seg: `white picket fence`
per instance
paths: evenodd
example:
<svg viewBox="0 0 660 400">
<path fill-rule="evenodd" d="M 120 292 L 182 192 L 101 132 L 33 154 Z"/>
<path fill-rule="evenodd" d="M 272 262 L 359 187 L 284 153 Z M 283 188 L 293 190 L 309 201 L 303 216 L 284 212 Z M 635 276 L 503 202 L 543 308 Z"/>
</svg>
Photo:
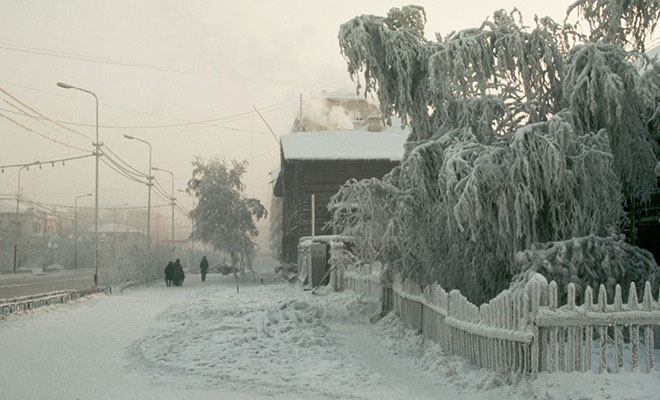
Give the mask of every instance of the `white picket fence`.
<svg viewBox="0 0 660 400">
<path fill-rule="evenodd" d="M 470 302 L 456 289 L 448 293 L 436 283 L 423 289 L 413 282 L 397 276 L 393 285 L 394 310 L 405 324 L 427 337 L 439 343 L 450 353 L 464 357 L 471 363 L 481 367 L 513 374 L 535 376 L 540 371 L 585 371 L 616 372 L 624 370 L 648 372 L 654 370 L 654 327 L 660 325 L 660 304 L 653 299 L 650 283 L 646 283 L 642 303 L 638 302 L 636 287 L 632 284 L 627 304 L 622 302 L 621 288 L 617 285 L 613 304 L 607 304 L 607 295 L 604 286 L 600 285 L 597 304 L 593 304 L 593 290 L 587 286 L 584 295 L 584 305 L 576 305 L 575 285 L 569 284 L 566 305 L 557 305 L 557 286 L 554 281 L 549 284 L 538 274 L 524 289 L 517 291 L 505 291 L 489 302 L 478 307 Z M 608 364 L 608 354 L 614 355 Z M 639 339 L 641 329 L 644 341 Z"/>
</svg>

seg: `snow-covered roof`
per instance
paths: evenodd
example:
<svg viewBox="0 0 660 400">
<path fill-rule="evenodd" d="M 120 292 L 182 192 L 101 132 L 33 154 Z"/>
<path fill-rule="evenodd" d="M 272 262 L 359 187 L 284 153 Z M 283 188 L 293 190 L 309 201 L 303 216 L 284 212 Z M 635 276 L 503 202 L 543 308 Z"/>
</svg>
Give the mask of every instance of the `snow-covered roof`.
<svg viewBox="0 0 660 400">
<path fill-rule="evenodd" d="M 403 157 L 405 141 L 409 134 L 406 130 L 394 129 L 389 129 L 379 132 L 371 132 L 364 130 L 359 130 L 307 132 L 301 132 L 287 135 L 281 137 L 283 156 L 285 160 L 383 160 L 400 161 Z"/>
</svg>

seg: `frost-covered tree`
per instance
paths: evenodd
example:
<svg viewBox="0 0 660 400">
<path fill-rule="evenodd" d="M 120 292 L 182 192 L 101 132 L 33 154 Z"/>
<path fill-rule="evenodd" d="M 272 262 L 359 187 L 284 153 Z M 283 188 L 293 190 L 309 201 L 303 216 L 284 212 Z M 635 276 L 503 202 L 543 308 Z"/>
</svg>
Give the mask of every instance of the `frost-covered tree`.
<svg viewBox="0 0 660 400">
<path fill-rule="evenodd" d="M 634 282 L 639 283 L 649 280 L 656 288 L 660 279 L 660 271 L 651 253 L 626 243 L 622 235 L 603 237 L 590 235 L 583 237 L 573 238 L 566 240 L 532 245 L 530 249 L 518 253 L 515 260 L 520 269 L 526 271 L 514 278 L 513 287 L 523 286 L 532 273 L 540 273 L 550 280 L 556 281 L 560 290 L 560 295 L 565 302 L 567 295 L 567 285 L 572 282 L 576 287 L 577 299 L 580 303 L 587 285 L 596 291 L 600 284 L 605 284 L 610 301 L 614 298 L 616 284 L 623 282 Z M 622 285 L 623 298 L 628 298 L 630 285 Z M 643 286 L 638 284 L 638 295 L 641 299 Z"/>
<path fill-rule="evenodd" d="M 654 174 L 656 143 L 654 139 L 660 119 L 660 67 L 633 48 L 642 48 L 644 34 L 655 26 L 660 8 L 643 9 L 646 1 L 581 0 L 571 6 L 591 25 L 590 35 L 582 35 L 574 25 L 556 23 L 548 18 L 535 18 L 534 27 L 525 26 L 519 13 L 498 11 L 478 28 L 455 32 L 431 41 L 424 37 L 425 10 L 415 6 L 391 9 L 386 18 L 367 15 L 355 18 L 341 26 L 338 39 L 350 73 L 363 91 L 377 94 L 385 121 L 396 115 L 412 128 L 403 162 L 382 180 L 348 181 L 330 203 L 335 230 L 357 237 L 356 250 L 365 261 L 380 260 L 424 284 L 436 280 L 450 288 L 458 288 L 475 301 L 486 300 L 507 286 L 521 268 L 513 262 L 516 254 L 536 244 L 592 235 L 607 236 L 621 231 L 625 202 L 646 201 L 656 182 Z"/>
<path fill-rule="evenodd" d="M 193 177 L 188 183 L 188 192 L 193 194 L 198 200 L 197 206 L 190 213 L 195 222 L 195 228 L 192 233 L 192 237 L 210 245 L 216 250 L 224 252 L 231 257 L 232 265 L 245 271 L 246 266 L 250 268 L 255 248 L 254 238 L 259 234 L 255 222 L 260 219 L 266 217 L 267 211 L 258 199 L 247 197 L 244 192 L 245 186 L 242 180 L 242 175 L 246 172 L 247 162 L 240 162 L 233 161 L 229 163 L 224 160 L 214 159 L 207 162 L 198 159 L 193 162 Z"/>
</svg>

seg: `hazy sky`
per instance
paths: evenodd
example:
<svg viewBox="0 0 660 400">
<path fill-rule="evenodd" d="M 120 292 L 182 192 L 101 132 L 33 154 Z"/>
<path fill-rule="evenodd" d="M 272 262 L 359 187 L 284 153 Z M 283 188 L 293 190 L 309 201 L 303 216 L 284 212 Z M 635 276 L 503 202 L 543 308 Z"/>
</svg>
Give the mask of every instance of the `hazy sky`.
<svg viewBox="0 0 660 400">
<path fill-rule="evenodd" d="M 404 5 L 391 1 L 334 0 L 330 1 L 176 1 L 25 0 L 3 2 L 0 17 L 0 87 L 43 114 L 58 120 L 94 124 L 94 101 L 88 94 L 56 87 L 58 80 L 95 91 L 100 100 L 100 125 L 151 126 L 217 119 L 242 113 L 241 117 L 213 123 L 165 128 L 100 129 L 101 140 L 137 169 L 147 169 L 147 145 L 122 138 L 125 133 L 148 140 L 153 144 L 153 165 L 175 171 L 175 189 L 183 189 L 191 174 L 191 161 L 195 156 L 250 160 L 247 191 L 267 203 L 270 190 L 268 171 L 279 168 L 279 148 L 259 118 L 250 113 L 253 105 L 259 108 L 276 105 L 263 114 L 278 135 L 288 133 L 298 109 L 298 95 L 352 87 L 336 38 L 340 24 L 359 14 L 384 15 L 390 7 Z M 427 36 L 477 26 L 496 9 L 517 7 L 530 25 L 535 13 L 562 20 L 568 1 L 435 1 L 416 1 L 427 10 Z M 25 195 L 45 203 L 72 205 L 75 195 L 94 191 L 94 161 L 90 158 L 62 166 L 37 168 L 22 172 L 21 183 Z M 0 116 L 0 165 L 47 160 L 77 155 L 83 153 L 32 134 Z M 146 186 L 125 179 L 101 165 L 100 205 L 111 206 L 127 203 L 140 207 L 146 203 Z M 3 111 L 12 107 L 0 100 L 0 113 L 57 140 L 91 150 L 91 141 L 68 131 L 50 129 L 46 124 Z M 13 195 L 16 191 L 17 169 L 8 169 L 0 177 L 0 195 Z M 172 182 L 168 174 L 154 173 L 169 192 Z M 74 127 L 92 138 L 94 127 Z M 190 209 L 190 198 L 177 192 L 182 204 Z M 79 205 L 93 205 L 93 197 L 81 199 Z M 164 200 L 155 197 L 153 204 L 165 204 Z M 187 225 L 183 217 L 176 224 Z M 84 61 L 92 58 L 102 62 Z"/>
</svg>

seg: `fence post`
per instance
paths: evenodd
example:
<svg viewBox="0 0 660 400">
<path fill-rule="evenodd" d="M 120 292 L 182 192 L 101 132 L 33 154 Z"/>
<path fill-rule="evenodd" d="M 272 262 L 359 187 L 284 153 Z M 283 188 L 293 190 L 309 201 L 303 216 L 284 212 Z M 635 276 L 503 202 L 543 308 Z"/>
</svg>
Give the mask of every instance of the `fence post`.
<svg viewBox="0 0 660 400">
<path fill-rule="evenodd" d="M 593 325 L 588 325 L 585 330 L 585 346 L 584 361 L 582 365 L 582 371 L 588 371 L 592 370 L 592 358 L 593 336 Z M 587 286 L 585 290 L 584 305 L 584 310 L 587 312 L 593 312 L 593 292 L 591 287 Z"/>
<path fill-rule="evenodd" d="M 616 354 L 616 367 L 617 371 L 623 370 L 623 327 L 620 325 L 614 325 L 614 335 Z M 615 288 L 614 307 L 614 312 L 622 312 L 622 295 L 621 288 L 618 283 Z"/>
<path fill-rule="evenodd" d="M 536 319 L 539 310 L 540 302 L 540 290 L 538 282 L 534 282 L 532 285 L 531 308 L 531 316 L 530 314 L 533 330 L 533 340 L 531 346 L 531 374 L 534 379 L 537 375 L 539 370 L 539 330 Z"/>
<path fill-rule="evenodd" d="M 654 339 L 652 327 L 648 324 L 645 328 L 645 345 L 647 352 L 647 363 L 648 371 L 651 372 L 654 370 Z M 651 291 L 651 286 L 649 281 L 645 282 L 645 287 L 643 299 L 644 311 L 652 311 L 652 305 L 653 299 Z"/>
<path fill-rule="evenodd" d="M 607 356 L 606 352 L 607 332 L 607 326 L 602 326 L 599 328 L 600 334 L 599 364 L 599 373 L 607 372 Z M 599 287 L 598 302 L 598 312 L 605 313 L 607 309 L 607 302 L 606 291 L 605 287 L 602 283 Z"/>
</svg>

